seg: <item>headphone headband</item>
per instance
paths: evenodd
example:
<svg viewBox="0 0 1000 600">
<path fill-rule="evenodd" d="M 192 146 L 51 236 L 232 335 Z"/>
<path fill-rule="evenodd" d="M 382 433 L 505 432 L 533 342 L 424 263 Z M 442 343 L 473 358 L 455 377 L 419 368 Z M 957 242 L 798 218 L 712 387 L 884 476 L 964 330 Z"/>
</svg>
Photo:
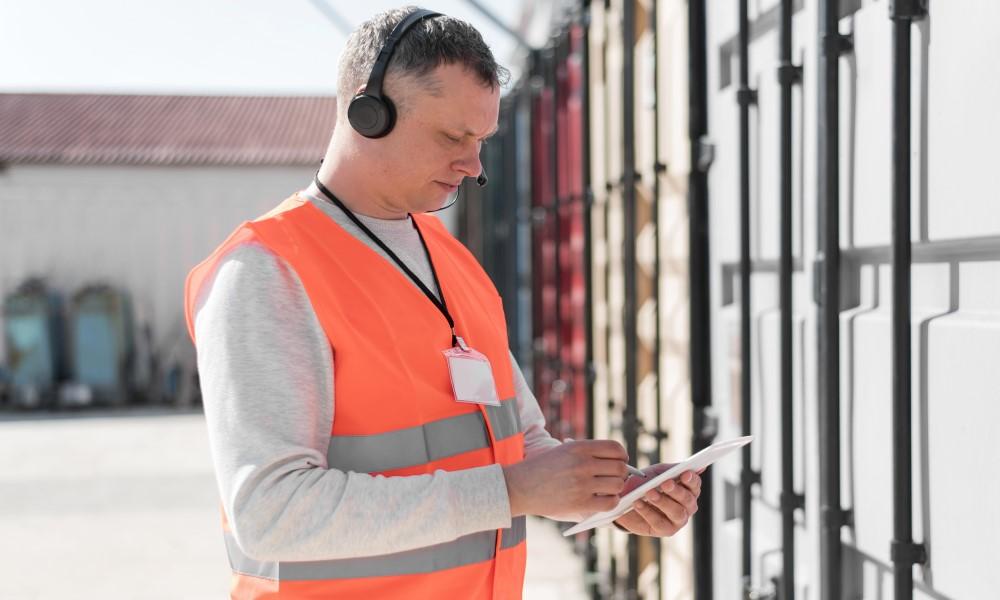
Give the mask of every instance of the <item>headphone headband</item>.
<svg viewBox="0 0 1000 600">
<path fill-rule="evenodd" d="M 441 16 L 441 14 L 430 10 L 418 9 L 405 17 L 394 27 L 380 51 L 374 64 L 364 94 L 381 99 L 384 75 L 396 46 L 407 30 L 417 23 L 426 18 Z"/>
</svg>

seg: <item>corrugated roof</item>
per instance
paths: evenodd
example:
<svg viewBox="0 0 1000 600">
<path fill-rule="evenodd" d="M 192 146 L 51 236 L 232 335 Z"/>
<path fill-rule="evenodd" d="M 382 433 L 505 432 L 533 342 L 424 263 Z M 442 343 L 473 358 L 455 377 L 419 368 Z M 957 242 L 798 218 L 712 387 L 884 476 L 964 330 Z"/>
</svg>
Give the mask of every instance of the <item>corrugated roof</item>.
<svg viewBox="0 0 1000 600">
<path fill-rule="evenodd" d="M 220 165 L 292 165 L 317 163 L 324 153 L 335 123 L 336 97 L 277 97 L 66 94 L 26 94 L 0 93 L 0 163 L 23 163 L 167 165 L 203 164 Z"/>
</svg>

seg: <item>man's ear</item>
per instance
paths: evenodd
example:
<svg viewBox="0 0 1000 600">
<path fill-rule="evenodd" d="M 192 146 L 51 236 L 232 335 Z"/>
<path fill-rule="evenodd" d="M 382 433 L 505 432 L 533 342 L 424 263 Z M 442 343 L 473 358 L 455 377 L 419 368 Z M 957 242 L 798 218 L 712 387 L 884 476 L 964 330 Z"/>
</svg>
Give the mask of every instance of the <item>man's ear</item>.
<svg viewBox="0 0 1000 600">
<path fill-rule="evenodd" d="M 366 84 L 361 84 L 357 89 L 355 93 L 355 96 L 362 94 L 365 90 L 366 88 Z"/>
</svg>

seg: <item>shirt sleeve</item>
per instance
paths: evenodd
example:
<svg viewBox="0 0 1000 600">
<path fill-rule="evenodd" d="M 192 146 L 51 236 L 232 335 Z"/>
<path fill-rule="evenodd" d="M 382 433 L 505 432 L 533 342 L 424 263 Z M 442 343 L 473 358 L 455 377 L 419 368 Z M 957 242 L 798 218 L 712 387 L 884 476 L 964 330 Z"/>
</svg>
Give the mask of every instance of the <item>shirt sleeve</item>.
<svg viewBox="0 0 1000 600">
<path fill-rule="evenodd" d="M 287 263 L 260 244 L 250 243 L 237 246 L 221 261 L 212 279 L 206 282 L 197 299 L 195 319 L 199 371 L 210 446 L 222 503 L 238 545 L 252 558 L 268 561 L 310 561 L 387 554 L 446 542 L 474 532 L 511 526 L 509 498 L 500 465 L 406 477 L 373 476 L 328 468 L 327 453 L 334 414 L 334 365 L 329 343 L 299 279 Z"/>
<path fill-rule="evenodd" d="M 520 419 L 524 433 L 525 447 L 525 456 L 529 457 L 561 444 L 558 440 L 554 439 L 545 428 L 545 420 L 535 396 L 529 387 L 516 359 L 511 352 L 510 357 L 514 379 L 514 384 Z"/>
</svg>

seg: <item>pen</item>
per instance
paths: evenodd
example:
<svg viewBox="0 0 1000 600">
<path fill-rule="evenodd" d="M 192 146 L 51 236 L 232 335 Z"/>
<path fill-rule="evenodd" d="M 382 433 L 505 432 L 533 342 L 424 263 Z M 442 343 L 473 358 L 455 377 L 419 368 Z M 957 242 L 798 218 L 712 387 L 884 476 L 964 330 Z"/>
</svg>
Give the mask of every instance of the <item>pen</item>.
<svg viewBox="0 0 1000 600">
<path fill-rule="evenodd" d="M 646 478 L 646 475 L 640 470 L 630 465 L 626 464 L 626 467 L 629 473 L 640 476 L 641 477 Z"/>
</svg>

